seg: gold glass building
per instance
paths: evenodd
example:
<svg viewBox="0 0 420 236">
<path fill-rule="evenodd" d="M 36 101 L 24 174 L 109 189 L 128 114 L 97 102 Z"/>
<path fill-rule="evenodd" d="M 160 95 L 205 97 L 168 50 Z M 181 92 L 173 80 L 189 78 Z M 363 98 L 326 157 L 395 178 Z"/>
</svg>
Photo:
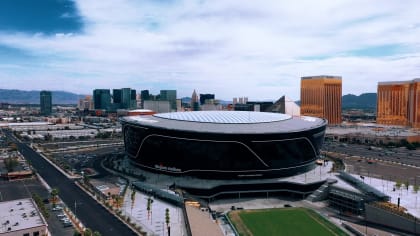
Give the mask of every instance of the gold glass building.
<svg viewBox="0 0 420 236">
<path fill-rule="evenodd" d="M 379 82 L 378 84 L 377 99 L 377 123 L 380 124 L 392 125 L 411 126 L 416 128 L 420 128 L 420 114 L 419 110 L 420 102 L 420 79 L 413 79 L 415 80 L 407 81 Z"/>
<path fill-rule="evenodd" d="M 342 109 L 342 78 L 339 76 L 330 76 L 323 75 L 319 76 L 310 76 L 301 78 L 301 115 L 318 117 L 327 119 L 329 124 L 340 124 L 342 121 L 341 113 Z"/>
</svg>

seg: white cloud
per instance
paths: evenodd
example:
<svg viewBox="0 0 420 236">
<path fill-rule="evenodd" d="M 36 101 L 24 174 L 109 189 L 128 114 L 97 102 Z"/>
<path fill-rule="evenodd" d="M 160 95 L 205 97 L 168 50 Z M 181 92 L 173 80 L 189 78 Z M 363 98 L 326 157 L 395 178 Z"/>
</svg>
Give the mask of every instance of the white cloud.
<svg viewBox="0 0 420 236">
<path fill-rule="evenodd" d="M 31 62 L 34 67 L 22 69 L 29 73 L 31 68 L 38 67 L 31 78 L 39 81 L 36 86 L 52 89 L 70 89 L 75 92 L 88 93 L 99 87 L 132 87 L 138 89 L 150 89 L 155 92 L 160 88 L 176 88 L 180 96 L 190 96 L 193 90 L 215 93 L 217 98 L 230 99 L 236 96 L 247 96 L 253 99 L 276 99 L 285 94 L 294 99 L 299 99 L 301 76 L 328 74 L 343 76 L 343 93 L 376 92 L 377 81 L 404 80 L 420 77 L 419 58 L 420 21 L 416 15 L 420 6 L 419 1 L 349 1 L 245 1 L 241 0 L 221 1 L 150 1 L 116 0 L 109 1 L 81 0 L 76 2 L 81 15 L 86 23 L 83 33 L 61 34 L 51 37 L 40 34 L 34 35 L 0 33 L 0 43 L 25 50 L 44 59 Z M 349 51 L 384 45 L 402 45 L 407 52 L 387 57 L 366 57 L 346 56 Z M 27 80 L 18 74 L 8 73 L 9 69 L 0 74 L 1 78 L 14 77 L 14 82 L 6 85 L 16 88 L 19 83 L 24 89 Z M 0 65 L 9 63 L 0 61 Z"/>
</svg>

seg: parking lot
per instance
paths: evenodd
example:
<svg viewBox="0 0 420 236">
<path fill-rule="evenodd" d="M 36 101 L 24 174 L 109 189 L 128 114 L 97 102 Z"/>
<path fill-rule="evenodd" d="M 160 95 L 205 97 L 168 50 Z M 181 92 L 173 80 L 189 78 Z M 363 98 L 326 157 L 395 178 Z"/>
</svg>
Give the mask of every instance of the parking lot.
<svg viewBox="0 0 420 236">
<path fill-rule="evenodd" d="M 58 214 L 62 214 L 62 210 L 56 211 L 52 211 L 52 204 L 47 201 L 50 195 L 48 190 L 36 179 L 29 179 L 25 180 L 17 180 L 12 182 L 0 180 L 0 201 L 7 201 L 25 198 L 32 197 L 32 194 L 35 193 L 40 196 L 41 199 L 44 199 L 44 203 L 49 211 L 50 215 L 46 220 L 48 224 L 48 229 L 52 235 L 69 236 L 73 235 L 74 231 L 73 226 L 64 226 L 57 215 Z"/>
</svg>

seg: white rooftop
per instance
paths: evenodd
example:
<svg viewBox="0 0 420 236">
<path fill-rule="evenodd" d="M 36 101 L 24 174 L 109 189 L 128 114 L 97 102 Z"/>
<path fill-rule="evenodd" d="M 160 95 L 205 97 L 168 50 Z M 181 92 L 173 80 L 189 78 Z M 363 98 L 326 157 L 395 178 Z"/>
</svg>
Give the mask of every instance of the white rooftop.
<svg viewBox="0 0 420 236">
<path fill-rule="evenodd" d="M 42 226 L 46 226 L 47 224 L 35 205 L 34 201 L 30 198 L 23 199 L 15 200 L 10 201 L 0 202 L 0 234 L 31 228 Z"/>
<path fill-rule="evenodd" d="M 213 123 L 236 124 L 262 123 L 281 121 L 289 119 L 292 117 L 289 115 L 277 113 L 260 112 L 240 111 L 197 111 L 195 112 L 185 112 L 165 113 L 155 114 L 154 116 L 167 119 L 174 120 L 187 121 L 205 123 Z"/>
</svg>

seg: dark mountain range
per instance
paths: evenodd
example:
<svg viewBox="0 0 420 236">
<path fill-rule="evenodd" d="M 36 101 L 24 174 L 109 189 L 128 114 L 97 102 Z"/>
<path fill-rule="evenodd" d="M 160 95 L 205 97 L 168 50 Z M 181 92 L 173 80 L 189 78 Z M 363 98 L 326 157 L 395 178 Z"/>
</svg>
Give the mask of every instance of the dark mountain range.
<svg viewBox="0 0 420 236">
<path fill-rule="evenodd" d="M 18 90 L 0 89 L 0 103 L 21 104 L 39 104 L 40 100 L 40 91 L 28 91 Z M 343 109 L 355 108 L 362 109 L 375 109 L 376 107 L 377 93 L 365 93 L 358 96 L 352 94 L 344 95 L 342 98 L 342 105 Z M 63 91 L 52 91 L 52 98 L 53 104 L 77 104 L 78 100 L 86 95 L 80 95 L 69 92 Z M 190 103 L 191 99 L 190 97 L 183 97 L 181 99 L 183 103 Z M 227 104 L 231 102 L 228 101 L 219 101 L 223 104 Z M 300 100 L 295 103 L 300 104 Z"/>
<path fill-rule="evenodd" d="M 0 89 L 0 103 L 21 104 L 40 104 L 40 91 L 28 91 L 18 90 Z M 80 95 L 68 92 L 62 91 L 52 91 L 52 104 L 77 104 L 79 99 L 84 97 L 86 95 Z"/>
<path fill-rule="evenodd" d="M 344 95 L 342 98 L 342 108 L 345 109 L 353 108 L 364 109 L 376 109 L 377 95 L 376 93 L 365 93 L 358 96 L 352 94 Z"/>
<path fill-rule="evenodd" d="M 344 95 L 342 98 L 342 108 L 345 109 L 353 109 L 351 108 L 358 109 L 376 109 L 377 95 L 376 93 L 364 93 L 358 96 L 351 94 Z M 296 101 L 296 105 L 297 103 L 300 107 L 300 101 Z"/>
</svg>

